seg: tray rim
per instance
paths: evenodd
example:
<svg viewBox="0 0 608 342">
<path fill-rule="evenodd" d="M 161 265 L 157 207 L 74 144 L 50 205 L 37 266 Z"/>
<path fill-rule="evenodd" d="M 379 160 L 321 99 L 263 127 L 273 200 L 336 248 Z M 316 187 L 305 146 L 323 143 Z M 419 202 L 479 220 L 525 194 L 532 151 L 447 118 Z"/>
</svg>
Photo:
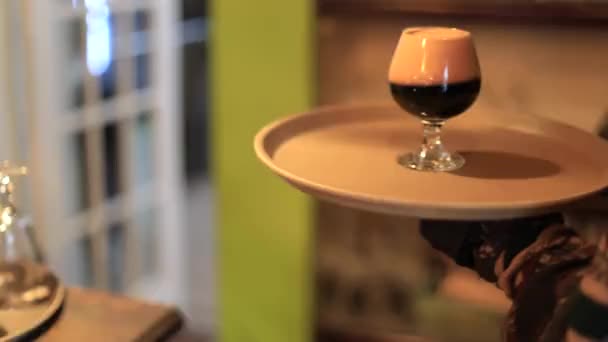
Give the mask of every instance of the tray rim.
<svg viewBox="0 0 608 342">
<path fill-rule="evenodd" d="M 54 317 L 54 316 L 62 307 L 64 303 L 67 293 L 67 289 L 62 281 L 54 274 L 52 275 L 57 279 L 58 283 L 56 291 L 56 295 L 53 300 L 44 312 L 40 315 L 38 319 L 32 322 L 29 328 L 17 331 L 10 335 L 7 335 L 0 338 L 0 341 L 12 341 L 16 339 L 23 338 L 27 336 L 38 329 Z"/>
<path fill-rule="evenodd" d="M 430 213 L 434 217 L 448 217 L 458 219 L 469 217 L 467 211 L 478 213 L 482 211 L 495 210 L 489 217 L 518 217 L 530 215 L 540 211 L 560 210 L 565 204 L 570 204 L 599 192 L 608 187 L 608 159 L 601 163 L 604 167 L 605 171 L 603 175 L 605 186 L 592 191 L 580 191 L 567 196 L 552 200 L 540 201 L 528 201 L 524 200 L 508 203 L 484 202 L 477 202 L 476 207 L 472 208 L 470 203 L 443 203 L 439 204 L 429 201 L 418 201 L 414 203 L 405 201 L 380 198 L 374 195 L 342 190 L 329 185 L 324 185 L 304 178 L 294 174 L 278 166 L 265 146 L 266 138 L 280 127 L 288 123 L 308 117 L 317 116 L 327 113 L 333 113 L 333 115 L 350 115 L 348 109 L 385 109 L 390 108 L 391 102 L 360 102 L 344 104 L 320 106 L 310 110 L 286 116 L 269 123 L 257 132 L 254 138 L 254 150 L 259 160 L 273 172 L 303 192 L 315 197 L 353 207 L 370 210 L 370 204 L 374 206 L 375 211 L 402 215 L 406 211 L 415 211 L 421 214 Z M 578 134 L 584 134 L 604 145 L 604 149 L 608 152 L 608 143 L 590 133 L 571 125 L 549 118 L 532 115 L 514 114 L 523 121 L 538 122 L 550 129 L 569 130 Z M 444 210 L 458 210 L 463 215 L 443 215 L 437 212 Z M 496 214 L 496 211 L 504 212 L 504 215 Z M 515 211 L 522 214 L 513 214 Z"/>
</svg>

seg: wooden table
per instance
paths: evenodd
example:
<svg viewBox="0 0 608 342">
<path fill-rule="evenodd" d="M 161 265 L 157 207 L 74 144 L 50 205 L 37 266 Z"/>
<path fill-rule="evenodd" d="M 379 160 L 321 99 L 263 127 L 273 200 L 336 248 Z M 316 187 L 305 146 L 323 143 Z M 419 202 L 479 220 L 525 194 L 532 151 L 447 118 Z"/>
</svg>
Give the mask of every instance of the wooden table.
<svg viewBox="0 0 608 342">
<path fill-rule="evenodd" d="M 62 311 L 48 328 L 40 332 L 37 340 L 46 342 L 73 341 L 101 342 L 114 341 L 161 341 L 175 335 L 181 327 L 183 322 L 181 315 L 177 309 L 169 306 L 154 304 L 114 295 L 99 291 L 70 288 Z"/>
</svg>

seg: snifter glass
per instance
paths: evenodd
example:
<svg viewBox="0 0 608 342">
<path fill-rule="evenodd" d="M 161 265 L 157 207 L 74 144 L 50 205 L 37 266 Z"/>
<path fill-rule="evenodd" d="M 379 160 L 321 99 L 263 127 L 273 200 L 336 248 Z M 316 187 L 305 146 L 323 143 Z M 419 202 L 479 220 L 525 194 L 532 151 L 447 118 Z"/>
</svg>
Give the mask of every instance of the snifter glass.
<svg viewBox="0 0 608 342">
<path fill-rule="evenodd" d="M 461 155 L 447 150 L 441 140 L 441 128 L 447 120 L 466 111 L 475 102 L 481 86 L 481 74 L 477 56 L 472 37 L 469 32 L 455 28 L 433 27 L 416 27 L 403 30 L 392 59 L 389 71 L 389 82 L 392 95 L 401 108 L 423 120 L 423 143 L 418 150 L 398 157 L 398 162 L 409 168 L 422 171 L 452 171 L 464 166 L 465 160 Z"/>
</svg>

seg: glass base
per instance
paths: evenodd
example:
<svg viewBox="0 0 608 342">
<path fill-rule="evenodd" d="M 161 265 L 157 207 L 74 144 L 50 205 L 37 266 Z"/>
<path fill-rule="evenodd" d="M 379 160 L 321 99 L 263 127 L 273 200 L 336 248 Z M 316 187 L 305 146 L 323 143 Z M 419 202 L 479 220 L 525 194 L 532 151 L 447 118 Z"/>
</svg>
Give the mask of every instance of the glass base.
<svg viewBox="0 0 608 342">
<path fill-rule="evenodd" d="M 398 157 L 398 163 L 408 168 L 420 171 L 426 171 L 445 172 L 457 170 L 465 164 L 465 159 L 460 154 L 444 152 L 439 156 L 427 153 L 424 151 L 420 151 L 416 153 L 409 153 Z"/>
</svg>

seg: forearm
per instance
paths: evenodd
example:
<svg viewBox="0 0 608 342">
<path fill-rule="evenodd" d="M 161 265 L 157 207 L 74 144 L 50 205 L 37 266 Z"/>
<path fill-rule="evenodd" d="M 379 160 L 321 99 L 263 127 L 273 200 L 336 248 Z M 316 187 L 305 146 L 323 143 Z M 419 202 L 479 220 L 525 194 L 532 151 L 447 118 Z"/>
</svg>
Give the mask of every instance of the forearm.
<svg viewBox="0 0 608 342">
<path fill-rule="evenodd" d="M 575 231 L 564 226 L 559 216 L 552 215 L 537 218 L 496 222 L 457 224 L 458 229 L 451 232 L 452 237 L 446 238 L 444 232 L 450 228 L 450 223 L 424 222 L 421 228 L 422 233 L 433 246 L 452 257 L 458 264 L 474 269 L 482 278 L 495 283 L 514 301 L 505 326 L 505 341 L 562 341 L 569 327 L 568 316 L 572 306 L 576 304 L 573 295 L 576 291 L 584 270 L 588 267 L 595 251 L 595 247 L 584 242 Z"/>
<path fill-rule="evenodd" d="M 534 243 L 542 232 L 552 225 L 562 223 L 561 215 L 555 214 L 540 217 L 494 222 L 460 222 L 438 221 L 421 221 L 421 233 L 434 249 L 438 250 L 450 257 L 459 265 L 476 271 L 483 279 L 494 283 L 498 281 L 501 274 L 507 270 L 517 255 Z"/>
</svg>

